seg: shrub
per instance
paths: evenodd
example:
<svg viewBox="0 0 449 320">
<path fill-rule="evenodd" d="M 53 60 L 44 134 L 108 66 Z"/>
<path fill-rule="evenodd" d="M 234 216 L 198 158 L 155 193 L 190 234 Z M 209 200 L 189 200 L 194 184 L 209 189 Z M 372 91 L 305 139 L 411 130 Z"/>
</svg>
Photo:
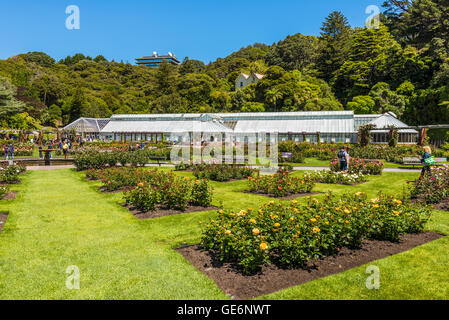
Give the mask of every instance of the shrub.
<svg viewBox="0 0 449 320">
<path fill-rule="evenodd" d="M 8 185 L 0 185 L 0 199 L 1 199 L 8 193 L 10 189 Z"/>
<path fill-rule="evenodd" d="M 356 174 L 358 173 L 351 174 L 340 172 L 328 171 L 325 170 L 321 171 L 317 171 L 309 173 L 314 180 L 319 183 L 334 184 L 353 185 L 359 183 L 366 182 L 366 176 L 362 174 Z"/>
<path fill-rule="evenodd" d="M 213 189 L 207 180 L 195 180 L 184 177 L 180 177 L 170 172 L 161 171 L 156 169 L 150 170 L 141 168 L 122 167 L 118 168 L 91 169 L 86 172 L 86 177 L 90 179 L 101 180 L 106 191 L 114 191 L 126 188 L 132 188 L 125 193 L 126 202 L 146 211 L 154 210 L 154 205 L 160 205 L 170 209 L 185 210 L 189 204 L 206 207 L 211 205 L 213 193 Z M 151 207 L 151 209 L 145 209 Z"/>
<path fill-rule="evenodd" d="M 401 234 L 421 232 L 431 213 L 429 208 L 415 205 L 381 194 L 376 199 L 368 200 L 363 192 L 354 195 L 348 194 L 338 200 L 330 194 L 321 202 L 315 199 L 309 199 L 304 205 L 294 201 L 287 204 L 271 202 L 264 205 L 258 210 L 248 209 L 237 212 L 220 210 L 218 218 L 211 219 L 203 225 L 201 243 L 204 248 L 214 253 L 221 261 L 235 263 L 241 266 L 244 273 L 249 274 L 254 272 L 265 263 L 274 263 L 286 267 L 303 267 L 311 259 L 337 254 L 342 247 L 359 248 L 365 238 L 392 241 L 399 241 Z"/>
<path fill-rule="evenodd" d="M 259 176 L 255 178 L 248 177 L 248 184 L 250 191 L 260 193 L 272 195 L 276 197 L 284 197 L 291 194 L 310 193 L 315 185 L 315 181 L 308 173 L 302 178 L 295 177 L 291 177 L 288 171 L 282 169 L 274 175 Z"/>
<path fill-rule="evenodd" d="M 433 177 L 426 175 L 415 182 L 410 184 L 410 197 L 413 199 L 418 199 L 423 202 L 429 204 L 436 204 L 449 197 L 449 166 L 441 166 L 439 167 L 432 167 Z"/>
<path fill-rule="evenodd" d="M 144 212 L 151 211 L 155 210 L 155 206 L 157 202 L 157 193 L 149 184 L 139 183 L 137 187 L 130 191 L 125 194 L 124 197 L 127 204 L 131 204 L 140 210 Z"/>
<path fill-rule="evenodd" d="M 368 160 L 357 158 L 352 158 L 348 167 L 348 172 L 351 174 L 375 175 L 381 175 L 384 167 L 384 162 L 376 160 Z M 339 160 L 335 159 L 330 163 L 330 170 L 336 172 L 340 171 L 340 165 Z"/>
<path fill-rule="evenodd" d="M 203 179 L 204 180 L 196 180 L 192 187 L 191 196 L 191 201 L 193 205 L 201 206 L 203 207 L 207 207 L 211 205 L 212 201 L 212 188 L 209 184 L 208 181 Z"/>
<path fill-rule="evenodd" d="M 25 167 L 17 165 L 12 165 L 5 168 L 1 167 L 0 170 L 0 181 L 3 182 L 7 183 L 18 182 L 19 180 L 19 175 L 25 172 L 26 171 Z"/>
<path fill-rule="evenodd" d="M 201 179 L 207 179 L 220 182 L 227 181 L 234 179 L 245 179 L 253 176 L 260 171 L 259 170 L 250 168 L 245 166 L 232 165 L 224 164 L 210 164 L 202 163 L 193 166 L 193 173 L 196 178 Z"/>
</svg>

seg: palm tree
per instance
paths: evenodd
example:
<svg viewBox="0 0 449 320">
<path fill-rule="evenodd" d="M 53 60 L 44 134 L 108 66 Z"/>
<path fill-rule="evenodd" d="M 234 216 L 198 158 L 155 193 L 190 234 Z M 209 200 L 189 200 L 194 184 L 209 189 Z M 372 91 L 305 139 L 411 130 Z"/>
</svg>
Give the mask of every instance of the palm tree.
<svg viewBox="0 0 449 320">
<path fill-rule="evenodd" d="M 265 95 L 267 102 L 273 105 L 276 112 L 277 112 L 277 103 L 283 96 L 282 92 L 278 89 L 277 88 L 273 88 L 273 89 L 267 91 Z"/>
</svg>

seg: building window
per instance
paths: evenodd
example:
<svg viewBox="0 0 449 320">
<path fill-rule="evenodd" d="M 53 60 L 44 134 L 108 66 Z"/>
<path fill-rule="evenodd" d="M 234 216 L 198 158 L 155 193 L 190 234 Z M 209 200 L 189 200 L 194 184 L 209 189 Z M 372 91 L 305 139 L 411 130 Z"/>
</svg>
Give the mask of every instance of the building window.
<svg viewBox="0 0 449 320">
<path fill-rule="evenodd" d="M 243 82 L 240 82 L 240 87 L 243 87 Z"/>
</svg>

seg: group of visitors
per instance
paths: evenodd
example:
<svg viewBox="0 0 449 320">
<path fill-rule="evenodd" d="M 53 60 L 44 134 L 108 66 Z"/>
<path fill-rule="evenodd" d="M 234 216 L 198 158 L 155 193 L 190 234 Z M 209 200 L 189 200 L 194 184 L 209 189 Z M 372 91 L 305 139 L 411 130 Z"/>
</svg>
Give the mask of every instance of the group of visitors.
<svg viewBox="0 0 449 320">
<path fill-rule="evenodd" d="M 130 144 L 128 148 L 128 151 L 132 151 L 141 150 L 145 149 L 145 145 L 143 141 L 139 144 L 134 145 Z"/>
<path fill-rule="evenodd" d="M 14 147 L 12 143 L 8 144 L 10 145 L 5 145 L 4 150 L 5 161 L 6 160 L 14 160 Z"/>
<path fill-rule="evenodd" d="M 70 150 L 72 147 L 72 143 L 69 139 L 65 139 L 67 140 L 61 141 L 58 143 L 58 147 L 63 153 L 65 159 L 67 159 L 68 154 Z M 43 150 L 44 150 L 42 145 L 39 145 L 38 150 L 39 148 L 39 157 L 42 158 L 43 158 Z M 53 144 L 51 140 L 49 144 L 48 142 L 47 150 L 52 150 L 53 148 Z M 49 153 L 50 159 L 52 158 L 52 154 L 51 151 Z"/>
</svg>

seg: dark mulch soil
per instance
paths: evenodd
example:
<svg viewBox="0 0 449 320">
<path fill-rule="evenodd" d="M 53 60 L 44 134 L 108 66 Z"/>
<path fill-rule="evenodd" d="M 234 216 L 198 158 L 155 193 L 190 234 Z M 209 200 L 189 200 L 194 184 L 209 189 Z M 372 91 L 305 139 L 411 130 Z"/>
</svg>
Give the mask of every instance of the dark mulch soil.
<svg viewBox="0 0 449 320">
<path fill-rule="evenodd" d="M 280 200 L 293 200 L 302 197 L 311 196 L 315 195 L 322 194 L 322 192 L 316 192 L 304 193 L 294 194 L 288 195 L 284 197 L 277 197 L 273 195 L 260 192 L 255 192 L 247 190 L 243 190 L 245 191 L 240 191 L 238 192 L 249 194 L 259 195 L 277 199 Z"/>
<path fill-rule="evenodd" d="M 10 191 L 4 195 L 1 200 L 12 200 L 16 199 L 17 193 L 16 191 Z"/>
<path fill-rule="evenodd" d="M 117 193 L 126 192 L 134 188 L 132 187 L 123 187 L 117 190 L 112 191 L 108 191 L 105 186 L 98 187 L 100 191 L 106 194 L 113 194 Z"/>
<path fill-rule="evenodd" d="M 448 211 L 449 213 L 449 198 L 443 200 L 437 204 L 433 204 L 434 209 L 437 210 L 444 211 Z M 411 199 L 411 202 L 417 204 L 421 204 L 425 205 L 427 203 L 421 198 L 414 198 L 416 199 Z"/>
<path fill-rule="evenodd" d="M 155 211 L 144 212 L 130 205 L 121 204 L 126 208 L 137 218 L 143 220 L 157 218 L 167 216 L 189 213 L 203 212 L 208 211 L 217 210 L 218 208 L 214 206 L 207 207 L 195 206 L 188 206 L 184 211 L 178 210 L 168 209 L 161 206 L 157 206 Z"/>
<path fill-rule="evenodd" d="M 435 210 L 448 211 L 449 211 L 449 198 L 442 200 L 441 202 L 435 205 L 434 206 Z"/>
<path fill-rule="evenodd" d="M 5 225 L 8 215 L 7 213 L 0 213 L 0 235 L 2 232 L 4 224 Z"/>
<path fill-rule="evenodd" d="M 6 182 L 4 181 L 0 182 L 0 185 L 8 185 L 12 184 L 17 185 L 22 183 L 21 180 L 16 180 L 18 181 Z"/>
<path fill-rule="evenodd" d="M 280 290 L 334 274 L 380 259 L 409 250 L 420 245 L 442 238 L 443 235 L 430 232 L 404 235 L 400 243 L 394 243 L 382 241 L 368 240 L 364 241 L 362 248 L 358 250 L 343 248 L 337 256 L 314 260 L 309 262 L 305 269 L 283 269 L 273 265 L 264 265 L 259 273 L 251 276 L 245 276 L 235 265 L 227 263 L 224 264 L 214 258 L 212 254 L 201 249 L 199 245 L 184 247 L 177 250 L 194 266 L 214 281 L 220 289 L 233 299 L 248 299 L 275 292 Z"/>
</svg>

